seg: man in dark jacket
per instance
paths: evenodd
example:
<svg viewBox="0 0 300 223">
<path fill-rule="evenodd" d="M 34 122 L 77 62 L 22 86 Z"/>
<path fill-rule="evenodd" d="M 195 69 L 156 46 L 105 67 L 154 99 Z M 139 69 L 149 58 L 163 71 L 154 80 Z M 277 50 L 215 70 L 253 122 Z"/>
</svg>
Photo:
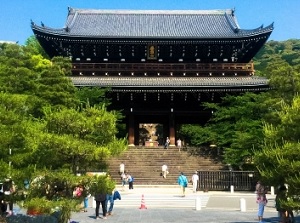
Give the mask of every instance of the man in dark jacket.
<svg viewBox="0 0 300 223">
<path fill-rule="evenodd" d="M 96 207 L 95 211 L 96 217 L 96 219 L 99 219 L 100 218 L 99 213 L 100 203 L 101 203 L 103 215 L 103 219 L 107 219 L 106 215 L 107 211 L 106 202 L 106 194 L 99 193 L 95 195 Z"/>
<path fill-rule="evenodd" d="M 13 193 L 15 193 L 15 185 L 11 178 L 7 178 L 3 183 L 3 187 L 4 199 L 6 202 L 9 208 L 9 211 L 7 212 L 7 216 L 9 216 L 13 214 Z"/>
<path fill-rule="evenodd" d="M 6 213 L 7 207 L 7 205 L 4 198 L 3 183 L 0 182 L 0 216 L 1 216 Z"/>
</svg>

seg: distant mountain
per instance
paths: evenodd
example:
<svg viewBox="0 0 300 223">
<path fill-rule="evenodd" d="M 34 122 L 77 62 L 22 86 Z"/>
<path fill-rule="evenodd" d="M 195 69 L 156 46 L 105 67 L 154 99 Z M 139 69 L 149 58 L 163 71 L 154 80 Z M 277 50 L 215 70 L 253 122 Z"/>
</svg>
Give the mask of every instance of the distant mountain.
<svg viewBox="0 0 300 223">
<path fill-rule="evenodd" d="M 289 39 L 291 40 L 281 41 L 271 41 L 267 42 L 254 58 L 255 69 L 259 73 L 257 74 L 264 73 L 264 72 L 268 64 L 272 62 L 286 62 L 291 66 L 300 66 L 300 39 Z"/>
</svg>

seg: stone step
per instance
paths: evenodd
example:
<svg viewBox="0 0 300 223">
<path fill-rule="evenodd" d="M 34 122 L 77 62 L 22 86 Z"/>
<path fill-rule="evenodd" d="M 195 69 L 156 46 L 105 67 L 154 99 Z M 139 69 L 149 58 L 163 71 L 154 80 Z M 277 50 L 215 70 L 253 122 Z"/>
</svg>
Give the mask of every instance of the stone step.
<svg viewBox="0 0 300 223">
<path fill-rule="evenodd" d="M 146 185 L 149 184 L 155 184 L 159 185 L 164 184 L 177 184 L 177 179 L 180 172 L 184 172 L 189 177 L 191 177 L 195 170 L 219 170 L 224 169 L 224 165 L 211 157 L 197 154 L 192 154 L 187 151 L 181 151 L 179 152 L 177 147 L 171 147 L 167 150 L 161 147 L 155 148 L 147 148 L 143 147 L 139 148 L 134 147 L 129 149 L 119 156 L 110 159 L 108 163 L 109 165 L 109 171 L 112 178 L 119 182 L 121 181 L 120 176 L 118 173 L 120 164 L 122 161 L 125 165 L 125 170 L 129 172 L 135 179 L 137 183 Z M 167 179 L 163 179 L 160 175 L 161 171 L 161 167 L 164 163 L 168 166 L 169 172 Z"/>
</svg>

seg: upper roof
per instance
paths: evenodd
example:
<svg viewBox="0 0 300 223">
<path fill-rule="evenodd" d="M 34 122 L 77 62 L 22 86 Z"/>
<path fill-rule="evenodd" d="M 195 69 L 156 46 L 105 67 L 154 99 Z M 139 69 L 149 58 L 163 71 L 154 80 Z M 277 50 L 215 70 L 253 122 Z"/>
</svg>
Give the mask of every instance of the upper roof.
<svg viewBox="0 0 300 223">
<path fill-rule="evenodd" d="M 43 25 L 41 26 L 32 23 L 32 29 L 56 35 L 79 37 L 106 38 L 195 38 L 210 38 L 239 38 L 253 36 L 265 33 L 270 33 L 273 29 L 273 24 L 266 27 L 262 26 L 251 30 L 240 29 L 236 18 L 234 15 L 234 10 L 229 9 L 225 10 L 106 10 L 84 9 L 77 9 L 69 8 L 65 27 L 61 29 L 54 29 Z"/>
</svg>

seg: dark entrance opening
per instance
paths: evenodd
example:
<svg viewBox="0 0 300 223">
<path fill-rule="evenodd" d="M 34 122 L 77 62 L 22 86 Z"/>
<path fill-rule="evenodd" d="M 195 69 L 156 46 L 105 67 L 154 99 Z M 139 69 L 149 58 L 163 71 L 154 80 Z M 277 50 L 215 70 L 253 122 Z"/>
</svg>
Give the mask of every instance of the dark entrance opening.
<svg viewBox="0 0 300 223">
<path fill-rule="evenodd" d="M 142 146 L 147 146 L 152 147 L 162 146 L 163 144 L 164 135 L 163 134 L 163 124 L 157 123 L 139 123 L 139 145 Z"/>
</svg>

